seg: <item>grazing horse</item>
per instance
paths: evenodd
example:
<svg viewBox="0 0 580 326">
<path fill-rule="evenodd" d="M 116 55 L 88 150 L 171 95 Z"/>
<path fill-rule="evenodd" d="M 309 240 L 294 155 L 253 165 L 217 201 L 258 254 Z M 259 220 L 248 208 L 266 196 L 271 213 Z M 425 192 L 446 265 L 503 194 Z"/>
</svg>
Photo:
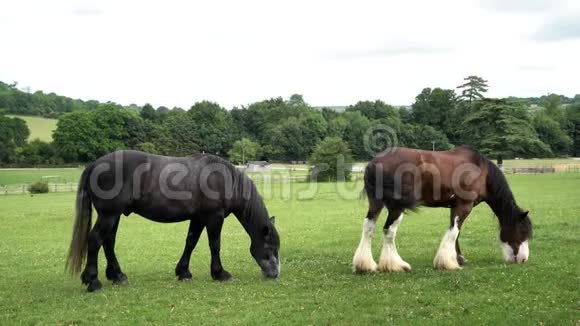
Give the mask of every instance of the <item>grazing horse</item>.
<svg viewBox="0 0 580 326">
<path fill-rule="evenodd" d="M 377 155 L 366 167 L 364 178 L 364 190 L 368 198 L 369 208 L 363 224 L 362 237 L 353 259 L 353 268 L 355 272 L 386 272 L 411 271 L 411 266 L 401 258 L 395 245 L 397 229 L 403 218 L 403 212 L 407 209 L 414 209 L 420 206 L 450 208 L 450 225 L 441 243 L 433 262 L 435 269 L 453 270 L 461 268 L 465 261 L 460 249 L 458 239 L 461 227 L 474 206 L 482 202 L 487 203 L 498 218 L 500 228 L 499 237 L 505 260 L 509 262 L 522 263 L 527 262 L 529 253 L 528 242 L 532 232 L 532 225 L 527 211 L 523 211 L 517 204 L 502 171 L 490 161 L 470 147 L 462 146 L 449 151 L 427 151 L 405 148 L 391 148 Z M 384 241 L 378 266 L 374 261 L 371 251 L 371 241 L 376 222 L 384 205 L 388 210 L 388 216 L 384 228 Z"/>
<path fill-rule="evenodd" d="M 274 218 L 269 218 L 267 210 L 251 179 L 225 160 L 211 155 L 198 155 L 190 157 L 168 157 L 133 151 L 118 151 L 106 155 L 87 165 L 81 176 L 76 198 L 76 215 L 67 266 L 72 275 L 79 273 L 86 257 L 87 263 L 80 277 L 90 293 L 103 287 L 97 276 L 98 253 L 102 244 L 107 261 L 106 277 L 114 283 L 127 283 L 127 276 L 122 272 L 114 250 L 117 230 L 121 214 L 127 215 L 135 213 L 153 221 L 167 223 L 190 221 L 183 253 L 175 269 L 178 280 L 189 280 L 193 277 L 189 270 L 190 257 L 203 230 L 207 229 L 211 258 L 210 274 L 213 279 L 222 281 L 230 279 L 231 275 L 222 266 L 220 255 L 220 236 L 224 220 L 231 212 L 235 215 L 251 239 L 250 252 L 266 277 L 275 279 L 279 273 L 279 237 L 274 224 Z M 91 231 L 92 205 L 98 216 L 95 224 Z"/>
</svg>

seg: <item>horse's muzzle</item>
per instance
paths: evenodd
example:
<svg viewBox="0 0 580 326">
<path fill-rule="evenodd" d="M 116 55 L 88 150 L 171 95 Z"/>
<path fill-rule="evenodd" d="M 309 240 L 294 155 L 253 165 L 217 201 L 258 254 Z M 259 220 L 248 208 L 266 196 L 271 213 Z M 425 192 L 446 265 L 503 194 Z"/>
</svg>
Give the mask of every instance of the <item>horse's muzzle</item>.
<svg viewBox="0 0 580 326">
<path fill-rule="evenodd" d="M 279 261 L 277 258 L 273 257 L 272 259 L 268 260 L 263 260 L 259 262 L 259 264 L 262 270 L 262 273 L 265 277 L 270 279 L 274 279 L 278 277 L 280 273 L 280 268 Z"/>
<path fill-rule="evenodd" d="M 522 264 L 527 262 L 529 258 L 529 251 L 528 242 L 527 240 L 523 242 L 514 251 L 514 248 L 505 242 L 500 242 L 503 250 L 504 256 L 506 262 L 511 263 Z"/>
</svg>

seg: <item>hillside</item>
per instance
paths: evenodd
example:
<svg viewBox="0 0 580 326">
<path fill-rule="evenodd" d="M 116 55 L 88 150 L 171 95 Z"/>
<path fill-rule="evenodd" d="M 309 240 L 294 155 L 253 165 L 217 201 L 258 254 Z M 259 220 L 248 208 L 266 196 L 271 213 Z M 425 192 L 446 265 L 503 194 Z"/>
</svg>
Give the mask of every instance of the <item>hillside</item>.
<svg viewBox="0 0 580 326">
<path fill-rule="evenodd" d="M 32 140 L 38 138 L 43 141 L 49 142 L 52 141 L 52 133 L 56 128 L 57 119 L 52 119 L 34 116 L 8 115 L 6 116 L 13 117 L 17 117 L 24 120 L 29 128 L 30 132 L 29 140 Z"/>
</svg>

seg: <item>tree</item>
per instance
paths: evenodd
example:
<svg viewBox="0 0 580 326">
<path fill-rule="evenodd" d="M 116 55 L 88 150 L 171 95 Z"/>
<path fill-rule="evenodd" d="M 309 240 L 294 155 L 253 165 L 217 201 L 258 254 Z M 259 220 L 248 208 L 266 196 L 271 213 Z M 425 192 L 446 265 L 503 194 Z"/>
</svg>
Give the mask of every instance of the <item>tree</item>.
<svg viewBox="0 0 580 326">
<path fill-rule="evenodd" d="M 455 113 L 455 92 L 452 90 L 447 90 L 439 88 L 432 89 L 430 88 L 425 88 L 415 99 L 415 101 L 412 106 L 412 118 L 413 123 L 417 124 L 430 126 L 442 132 L 448 137 L 455 135 L 457 127 L 456 128 L 457 123 Z"/>
<path fill-rule="evenodd" d="M 24 145 L 30 133 L 25 121 L 19 118 L 8 118 L 1 114 L 0 115 L 0 162 L 8 163 L 13 162 L 16 158 L 16 148 Z"/>
<path fill-rule="evenodd" d="M 370 120 L 378 120 L 382 123 L 394 127 L 398 126 L 400 123 L 400 119 L 398 110 L 394 107 L 390 105 L 386 104 L 383 101 L 377 100 L 373 102 L 369 101 L 359 101 L 354 105 L 346 108 L 346 112 L 360 112 L 364 116 Z"/>
<path fill-rule="evenodd" d="M 308 145 L 304 135 L 304 127 L 296 117 L 291 117 L 271 130 L 271 140 L 267 143 L 271 144 L 275 151 L 267 153 L 274 159 L 288 161 L 306 161 L 308 157 L 309 151 Z"/>
<path fill-rule="evenodd" d="M 146 120 L 155 121 L 157 117 L 157 113 L 153 107 L 153 106 L 148 103 L 146 104 L 145 104 L 141 110 L 140 115 L 144 120 Z"/>
<path fill-rule="evenodd" d="M 96 159 L 99 153 L 100 144 L 99 143 L 98 131 L 94 121 L 94 117 L 92 111 L 78 111 L 62 115 L 58 120 L 56 129 L 53 134 L 53 142 L 60 156 L 67 162 L 87 162 Z"/>
<path fill-rule="evenodd" d="M 453 147 L 452 146 L 444 133 L 430 126 L 413 124 L 404 125 L 399 134 L 399 144 L 402 146 L 426 150 L 447 150 Z"/>
<path fill-rule="evenodd" d="M 350 150 L 346 142 L 344 142 L 340 137 L 328 137 L 317 144 L 309 160 L 309 163 L 312 167 L 310 171 L 310 179 L 313 181 L 343 181 L 350 180 L 352 158 Z"/>
<path fill-rule="evenodd" d="M 235 126 L 229 112 L 216 103 L 207 101 L 203 101 L 194 104 L 188 112 L 190 123 L 195 135 L 195 139 L 199 146 L 200 151 L 217 155 L 225 155 L 231 147 L 234 139 L 238 137 L 239 132 Z"/>
<path fill-rule="evenodd" d="M 287 103 L 290 106 L 305 106 L 307 105 L 303 98 L 303 96 L 299 94 L 294 94 L 292 95 L 291 95 Z"/>
<path fill-rule="evenodd" d="M 547 113 L 541 112 L 534 117 L 533 121 L 533 125 L 537 133 L 540 140 L 549 145 L 553 153 L 558 154 L 567 154 L 573 142 L 571 137 L 567 135 L 558 122 L 551 118 Z"/>
<path fill-rule="evenodd" d="M 18 149 L 17 153 L 18 157 L 17 161 L 21 163 L 33 165 L 44 164 L 56 164 L 60 162 L 55 149 L 51 142 L 49 143 L 36 139 L 29 142 L 23 146 Z"/>
<path fill-rule="evenodd" d="M 472 75 L 464 78 L 465 83 L 456 88 L 463 90 L 461 92 L 460 99 L 468 101 L 469 103 L 473 103 L 474 101 L 483 99 L 485 95 L 482 95 L 488 91 L 488 86 L 487 81 L 482 78 L 477 76 Z"/>
<path fill-rule="evenodd" d="M 346 141 L 355 159 L 366 160 L 370 159 L 375 153 L 369 150 L 365 144 L 365 140 L 366 134 L 371 127 L 371 123 L 368 118 L 364 116 L 358 111 L 354 112 L 350 111 L 343 114 L 344 119 L 349 122 L 344 131 L 343 140 Z"/>
<path fill-rule="evenodd" d="M 134 147 L 137 142 L 130 139 L 133 136 L 137 137 L 134 124 L 139 122 L 138 118 L 133 113 L 121 109 L 114 103 L 100 104 L 96 110 L 92 111 L 76 111 L 62 115 L 57 122 L 57 127 L 53 134 L 54 144 L 60 156 L 67 162 L 87 162 L 95 159 L 107 153 L 120 149 L 128 148 L 130 142 Z"/>
<path fill-rule="evenodd" d="M 549 94 L 549 95 L 542 97 L 542 104 L 545 109 L 546 115 L 558 123 L 559 123 L 562 128 L 566 125 L 565 112 L 562 106 L 562 96 L 555 94 Z"/>
<path fill-rule="evenodd" d="M 159 153 L 155 145 L 156 144 L 154 144 L 150 142 L 145 142 L 137 145 L 137 149 L 144 152 L 148 153 L 157 154 Z"/>
<path fill-rule="evenodd" d="M 228 153 L 230 161 L 245 164 L 245 162 L 257 159 L 260 153 L 261 148 L 259 144 L 254 142 L 247 138 L 242 138 L 241 140 L 237 140 L 229 151 Z"/>
<path fill-rule="evenodd" d="M 343 138 L 345 131 L 350 123 L 342 116 L 338 116 L 328 122 L 327 134 L 331 137 L 336 137 Z"/>
<path fill-rule="evenodd" d="M 527 114 L 527 109 L 523 106 L 515 105 L 505 100 L 491 99 L 486 99 L 477 102 L 476 107 L 471 114 L 467 116 L 462 126 L 463 134 L 463 138 L 467 144 L 472 145 L 478 149 L 484 154 L 493 157 L 500 155 L 505 158 L 512 157 L 547 157 L 554 156 L 548 145 L 540 140 Z"/>
<path fill-rule="evenodd" d="M 196 126 L 193 124 L 191 115 L 184 111 L 172 110 L 167 116 L 159 127 L 155 129 L 153 141 L 157 150 L 164 155 L 179 156 L 189 156 L 200 151 L 199 141 L 197 131 L 195 130 Z"/>
<path fill-rule="evenodd" d="M 567 124 L 566 129 L 567 133 L 572 140 L 572 145 L 570 149 L 569 154 L 575 157 L 580 157 L 580 103 L 572 105 L 568 106 L 566 110 L 566 116 Z"/>
</svg>

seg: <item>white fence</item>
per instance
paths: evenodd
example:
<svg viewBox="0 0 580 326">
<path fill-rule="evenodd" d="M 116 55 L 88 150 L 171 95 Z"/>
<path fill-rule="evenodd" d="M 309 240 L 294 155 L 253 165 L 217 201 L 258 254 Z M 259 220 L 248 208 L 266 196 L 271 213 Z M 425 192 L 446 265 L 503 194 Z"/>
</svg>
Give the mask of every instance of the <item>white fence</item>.
<svg viewBox="0 0 580 326">
<path fill-rule="evenodd" d="M 11 185 L 0 185 L 0 195 L 19 194 L 24 194 L 28 193 L 28 188 L 30 184 L 15 184 Z M 54 193 L 63 192 L 76 192 L 78 183 L 55 183 L 53 184 L 49 184 L 49 192 L 56 192 Z"/>
</svg>

